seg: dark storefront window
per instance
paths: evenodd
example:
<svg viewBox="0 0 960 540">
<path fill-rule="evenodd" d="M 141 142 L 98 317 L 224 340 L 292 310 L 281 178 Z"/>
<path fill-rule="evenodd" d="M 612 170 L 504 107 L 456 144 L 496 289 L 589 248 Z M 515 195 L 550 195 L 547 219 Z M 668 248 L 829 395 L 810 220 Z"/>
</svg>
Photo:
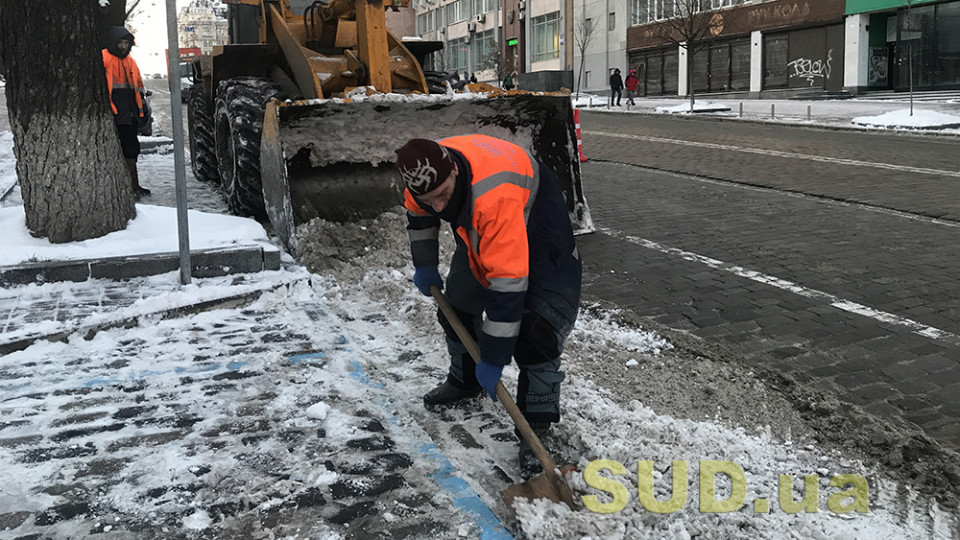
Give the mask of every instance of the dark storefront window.
<svg viewBox="0 0 960 540">
<path fill-rule="evenodd" d="M 749 90 L 750 84 L 750 57 L 751 53 L 749 40 L 731 44 L 731 66 L 730 70 L 731 78 L 731 90 Z"/>
<path fill-rule="evenodd" d="M 730 63 L 730 47 L 728 43 L 720 46 L 712 46 L 709 51 L 710 53 L 710 90 L 716 92 L 722 92 L 729 91 Z"/>
<path fill-rule="evenodd" d="M 674 49 L 663 54 L 663 94 L 670 95 L 670 94 L 677 95 L 679 88 L 678 84 L 679 56 L 678 51 Z"/>
<path fill-rule="evenodd" d="M 935 87 L 949 86 L 954 87 L 960 85 L 960 1 L 937 6 L 936 22 L 937 26 L 937 50 L 935 54 L 933 81 Z"/>
<path fill-rule="evenodd" d="M 764 36 L 764 88 L 783 88 L 787 86 L 788 80 L 787 62 L 788 44 L 788 38 L 787 34 L 772 34 Z"/>
<path fill-rule="evenodd" d="M 637 73 L 641 83 L 640 92 L 644 95 L 653 95 L 676 94 L 678 90 L 677 80 L 678 54 L 675 49 L 644 52 L 635 52 L 630 54 L 629 59 L 630 67 L 637 69 Z"/>
<path fill-rule="evenodd" d="M 918 6 L 900 11 L 898 20 L 899 38 L 897 45 L 897 86 L 901 89 L 910 88 L 910 77 L 912 72 L 914 88 L 957 87 L 960 83 L 960 31 L 960 2 L 951 2 L 944 4 Z"/>
<path fill-rule="evenodd" d="M 647 65 L 646 76 L 646 87 L 648 95 L 657 95 L 661 94 L 663 90 L 662 81 L 662 58 L 660 53 L 656 53 L 647 55 L 646 60 Z"/>
<path fill-rule="evenodd" d="M 715 44 L 699 51 L 694 55 L 692 60 L 693 74 L 692 85 L 694 92 L 727 92 L 733 90 L 744 90 L 749 89 L 750 77 L 750 43 L 748 39 Z M 679 74 L 685 77 L 686 74 Z"/>
<path fill-rule="evenodd" d="M 710 69 L 708 53 L 708 49 L 702 49 L 695 54 L 692 59 L 692 70 L 693 88 L 695 92 L 704 92 L 709 91 L 709 73 Z M 686 74 L 682 74 L 684 77 Z"/>
</svg>

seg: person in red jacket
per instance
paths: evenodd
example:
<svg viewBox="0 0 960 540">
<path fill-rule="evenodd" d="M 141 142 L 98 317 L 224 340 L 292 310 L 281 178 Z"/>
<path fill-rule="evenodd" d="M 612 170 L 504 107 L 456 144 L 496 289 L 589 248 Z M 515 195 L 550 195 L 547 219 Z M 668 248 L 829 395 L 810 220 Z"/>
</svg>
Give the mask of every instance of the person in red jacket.
<svg viewBox="0 0 960 540">
<path fill-rule="evenodd" d="M 634 96 L 636 95 L 639 84 L 639 80 L 636 74 L 636 69 L 631 69 L 625 81 L 626 95 L 630 106 L 635 106 Z"/>
<path fill-rule="evenodd" d="M 129 55 L 134 39 L 132 34 L 123 26 L 115 26 L 108 29 L 106 36 L 106 47 L 101 51 L 105 68 L 110 104 L 114 115 L 115 125 L 123 154 L 126 161 L 131 179 L 131 186 L 134 197 L 138 200 L 143 196 L 149 196 L 151 191 L 139 185 L 137 166 L 137 159 L 140 152 L 140 147 L 137 135 L 139 126 L 149 121 L 149 113 L 143 81 L 136 62 Z"/>
<path fill-rule="evenodd" d="M 580 302 L 582 266 L 574 239 L 566 204 L 554 172 L 515 143 L 477 134 L 446 138 L 438 142 L 426 139 L 412 139 L 397 151 L 397 169 L 406 187 L 404 195 L 412 257 L 415 268 L 414 283 L 423 294 L 430 296 L 430 286 L 444 287 L 438 269 L 440 220 L 451 223 L 456 243 L 447 278 L 446 297 L 480 346 L 481 361 L 473 368 L 472 359 L 442 312 L 437 313 L 445 333 L 451 364 L 445 381 L 424 396 L 424 404 L 430 409 L 457 404 L 486 390 L 492 399 L 504 366 L 515 359 L 520 370 L 516 403 L 535 431 L 542 436 L 560 417 L 560 387 L 565 375 L 559 370 L 564 341 L 575 323 Z M 538 460 L 522 439 L 519 454 L 521 474 L 527 478 L 541 471 Z"/>
</svg>

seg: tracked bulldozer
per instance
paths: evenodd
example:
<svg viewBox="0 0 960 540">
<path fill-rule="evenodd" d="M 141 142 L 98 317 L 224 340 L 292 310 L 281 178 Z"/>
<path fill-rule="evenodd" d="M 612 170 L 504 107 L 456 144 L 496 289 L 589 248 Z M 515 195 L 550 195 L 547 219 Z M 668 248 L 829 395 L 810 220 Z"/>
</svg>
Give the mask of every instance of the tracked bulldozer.
<svg viewBox="0 0 960 540">
<path fill-rule="evenodd" d="M 402 187 L 393 169 L 394 151 L 411 137 L 436 138 L 479 132 L 518 143 L 557 172 L 576 232 L 590 232 L 592 225 L 582 190 L 573 112 L 569 96 L 500 91 L 488 85 L 467 85 L 467 92 L 455 94 L 438 73 L 423 72 L 423 56 L 443 46 L 441 42 L 401 41 L 386 28 L 385 10 L 405 8 L 409 0 L 333 0 L 291 5 L 291 0 L 222 0 L 228 5 L 230 42 L 193 62 L 194 84 L 188 95 L 188 127 L 192 169 L 198 179 L 220 184 L 231 212 L 269 221 L 290 252 L 297 253 L 295 226 L 317 217 L 338 222 L 370 217 L 401 204 Z"/>
</svg>

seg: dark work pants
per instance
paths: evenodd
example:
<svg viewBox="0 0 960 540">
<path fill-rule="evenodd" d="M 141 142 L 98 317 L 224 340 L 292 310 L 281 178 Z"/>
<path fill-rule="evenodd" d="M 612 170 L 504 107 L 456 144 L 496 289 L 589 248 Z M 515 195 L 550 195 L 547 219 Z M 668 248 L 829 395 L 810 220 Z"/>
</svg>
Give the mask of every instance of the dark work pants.
<svg viewBox="0 0 960 540">
<path fill-rule="evenodd" d="M 610 102 L 611 106 L 617 105 L 619 107 L 622 95 L 622 90 L 611 89 Z"/>
<path fill-rule="evenodd" d="M 115 124 L 122 151 L 123 155 L 125 159 L 136 159 L 140 153 L 141 148 L 139 143 L 137 131 L 138 131 L 137 125 L 133 124 Z"/>
<path fill-rule="evenodd" d="M 530 423 L 545 423 L 558 422 L 560 418 L 559 397 L 564 374 L 560 371 L 561 357 L 565 335 L 557 331 L 554 327 L 572 328 L 577 312 L 569 313 L 570 308 L 563 308 L 559 311 L 570 320 L 554 325 L 536 311 L 536 302 L 528 302 L 524 312 L 514 357 L 520 370 L 517 395 L 517 405 Z M 485 290 L 473 275 L 469 267 L 466 247 L 458 241 L 446 282 L 446 296 L 463 323 L 471 332 L 475 341 L 481 329 Z M 446 341 L 451 360 L 449 379 L 452 383 L 462 387 L 474 387 L 478 385 L 475 374 L 475 365 L 466 349 L 441 313 L 437 313 L 446 334 Z M 550 312 L 555 317 L 558 311 L 554 309 L 543 309 Z"/>
</svg>

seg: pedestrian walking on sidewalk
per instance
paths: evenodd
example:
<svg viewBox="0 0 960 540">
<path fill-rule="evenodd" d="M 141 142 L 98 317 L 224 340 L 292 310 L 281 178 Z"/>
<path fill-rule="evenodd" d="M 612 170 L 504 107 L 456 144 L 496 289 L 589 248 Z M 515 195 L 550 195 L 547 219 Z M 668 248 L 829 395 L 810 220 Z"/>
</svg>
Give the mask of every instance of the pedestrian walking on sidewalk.
<svg viewBox="0 0 960 540">
<path fill-rule="evenodd" d="M 630 106 L 635 106 L 634 96 L 636 95 L 639 84 L 639 80 L 636 74 L 636 69 L 631 69 L 625 81 L 626 97 Z"/>
<path fill-rule="evenodd" d="M 136 62 L 129 55 L 134 42 L 134 36 L 123 26 L 115 26 L 108 29 L 106 39 L 106 48 L 101 51 L 105 68 L 110 105 L 114 116 L 116 130 L 131 179 L 131 186 L 134 198 L 138 200 L 151 194 L 150 190 L 140 187 L 136 162 L 140 152 L 140 147 L 137 135 L 141 126 L 149 125 L 151 121 L 143 80 Z"/>
<path fill-rule="evenodd" d="M 614 106 L 614 98 L 615 100 L 615 105 L 620 107 L 621 96 L 622 98 L 622 92 L 624 85 L 619 68 L 615 68 L 613 73 L 610 77 L 610 86 L 611 90 L 610 101 L 610 106 Z"/>
<path fill-rule="evenodd" d="M 404 194 L 412 258 L 415 268 L 414 283 L 424 295 L 430 296 L 430 286 L 444 287 L 438 269 L 440 220 L 451 223 L 456 244 L 446 281 L 446 297 L 480 348 L 481 361 L 474 367 L 471 357 L 442 311 L 437 313 L 445 335 L 451 364 L 444 382 L 424 395 L 424 404 L 429 410 L 455 405 L 487 391 L 493 399 L 504 366 L 516 359 L 520 371 L 516 403 L 539 436 L 560 419 L 561 355 L 565 339 L 573 328 L 579 309 L 582 268 L 563 196 L 555 172 L 517 145 L 485 135 L 453 136 L 438 142 L 413 138 L 397 151 L 397 169 L 406 187 Z M 526 479 L 540 472 L 540 464 L 528 445 L 521 440 L 519 456 L 521 472 Z"/>
</svg>

